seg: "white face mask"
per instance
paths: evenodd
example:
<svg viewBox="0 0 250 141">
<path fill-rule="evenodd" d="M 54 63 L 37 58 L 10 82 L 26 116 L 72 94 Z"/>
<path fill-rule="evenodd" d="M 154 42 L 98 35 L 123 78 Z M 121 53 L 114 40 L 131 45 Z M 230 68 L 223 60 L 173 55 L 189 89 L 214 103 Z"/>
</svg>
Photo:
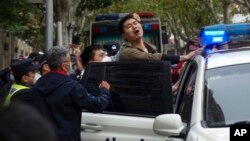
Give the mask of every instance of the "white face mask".
<svg viewBox="0 0 250 141">
<path fill-rule="evenodd" d="M 13 83 L 15 80 L 13 74 L 10 74 L 10 79 Z"/>
<path fill-rule="evenodd" d="M 36 72 L 33 80 L 33 85 L 36 84 L 37 80 L 41 77 L 40 73 Z"/>
<path fill-rule="evenodd" d="M 103 62 L 110 62 L 111 60 L 112 59 L 108 56 L 105 56 L 102 61 Z"/>
<path fill-rule="evenodd" d="M 71 61 L 68 69 L 68 73 L 67 71 L 68 75 L 70 75 L 74 72 L 72 66 L 72 64 Z"/>
</svg>

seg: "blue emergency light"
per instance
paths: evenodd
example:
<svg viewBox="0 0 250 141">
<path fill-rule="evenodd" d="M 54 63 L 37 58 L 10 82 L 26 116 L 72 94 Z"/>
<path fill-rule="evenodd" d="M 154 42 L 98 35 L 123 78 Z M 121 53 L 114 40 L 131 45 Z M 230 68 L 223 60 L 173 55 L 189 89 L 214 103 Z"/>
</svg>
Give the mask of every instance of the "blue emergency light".
<svg viewBox="0 0 250 141">
<path fill-rule="evenodd" d="M 250 23 L 241 23 L 237 24 L 231 24 L 225 25 L 226 30 L 230 36 L 237 35 L 250 35 Z"/>
<path fill-rule="evenodd" d="M 110 20 L 117 20 L 124 17 L 130 13 L 112 13 L 110 14 L 100 14 L 95 17 L 95 21 L 99 21 Z M 154 17 L 153 13 L 149 12 L 139 12 L 137 13 L 140 17 L 141 18 L 152 18 Z"/>
<path fill-rule="evenodd" d="M 201 28 L 199 35 L 200 39 L 200 43 L 203 47 L 204 46 L 215 44 L 225 43 L 236 39 L 236 35 L 237 36 L 237 40 L 245 40 L 245 35 L 250 36 L 250 23 L 241 23 L 239 24 L 220 24 L 212 25 Z"/>
<path fill-rule="evenodd" d="M 115 20 L 119 19 L 119 14 L 115 13 L 111 14 L 101 14 L 96 16 L 95 21 L 99 21 L 108 20 Z"/>
<path fill-rule="evenodd" d="M 102 33 L 106 33 L 108 31 L 107 26 L 101 26 L 99 27 L 100 29 L 101 34 Z"/>
<path fill-rule="evenodd" d="M 218 25 L 213 25 L 204 27 L 201 29 L 199 34 L 200 40 L 200 44 L 203 46 L 224 42 L 228 42 L 229 40 L 227 33 L 225 29 L 225 25 L 223 24 L 216 24 Z"/>
<path fill-rule="evenodd" d="M 159 30 L 159 24 L 151 23 L 147 23 L 143 24 L 143 29 L 147 31 L 151 31 L 152 30 L 156 31 Z"/>
</svg>

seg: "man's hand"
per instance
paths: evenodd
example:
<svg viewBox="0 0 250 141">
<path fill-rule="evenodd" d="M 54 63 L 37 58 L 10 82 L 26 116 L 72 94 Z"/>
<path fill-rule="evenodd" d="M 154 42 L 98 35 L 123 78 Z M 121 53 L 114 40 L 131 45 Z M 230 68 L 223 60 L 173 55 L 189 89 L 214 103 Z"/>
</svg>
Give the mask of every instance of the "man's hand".
<svg viewBox="0 0 250 141">
<path fill-rule="evenodd" d="M 180 82 L 180 80 L 179 80 L 174 84 L 172 86 L 172 93 L 176 92 L 179 86 Z"/>
<path fill-rule="evenodd" d="M 203 50 L 203 48 L 200 48 L 191 52 L 186 55 L 184 55 L 180 56 L 180 61 L 186 61 L 191 59 L 195 56 L 201 54 Z"/>
<path fill-rule="evenodd" d="M 105 88 L 109 90 L 110 89 L 110 85 L 107 81 L 103 81 L 99 84 L 99 88 Z"/>
<path fill-rule="evenodd" d="M 76 57 L 80 57 L 81 53 L 80 46 L 75 48 L 74 49 L 74 54 Z"/>
</svg>

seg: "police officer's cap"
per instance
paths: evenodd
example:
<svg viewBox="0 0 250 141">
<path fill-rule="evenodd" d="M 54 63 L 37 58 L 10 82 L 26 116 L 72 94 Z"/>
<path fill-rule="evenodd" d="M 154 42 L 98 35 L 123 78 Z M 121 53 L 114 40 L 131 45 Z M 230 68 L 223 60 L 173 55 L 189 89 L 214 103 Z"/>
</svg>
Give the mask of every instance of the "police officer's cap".
<svg viewBox="0 0 250 141">
<path fill-rule="evenodd" d="M 25 59 L 17 61 L 16 61 L 12 64 L 11 65 L 11 70 L 13 71 L 13 75 L 16 76 L 21 76 L 27 73 L 27 72 L 34 71 L 39 69 L 41 65 L 39 64 L 37 65 L 32 63 L 32 59 L 28 58 L 29 59 Z"/>
<path fill-rule="evenodd" d="M 116 55 L 120 48 L 120 47 L 119 43 L 113 42 L 106 42 L 103 46 L 104 50 L 106 50 L 108 54 L 108 56 L 112 56 Z"/>
</svg>

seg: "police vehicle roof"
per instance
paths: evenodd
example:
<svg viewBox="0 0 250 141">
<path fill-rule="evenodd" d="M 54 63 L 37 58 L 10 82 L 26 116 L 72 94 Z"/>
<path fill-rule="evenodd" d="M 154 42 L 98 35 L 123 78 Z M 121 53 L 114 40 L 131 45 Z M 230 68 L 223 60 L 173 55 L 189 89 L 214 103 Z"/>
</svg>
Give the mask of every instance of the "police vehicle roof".
<svg viewBox="0 0 250 141">
<path fill-rule="evenodd" d="M 245 47 L 233 49 L 227 50 L 223 50 L 212 53 L 211 54 L 207 56 L 207 69 L 211 69 L 214 68 L 227 66 L 241 64 L 250 63 L 250 45 L 249 47 Z"/>
</svg>

